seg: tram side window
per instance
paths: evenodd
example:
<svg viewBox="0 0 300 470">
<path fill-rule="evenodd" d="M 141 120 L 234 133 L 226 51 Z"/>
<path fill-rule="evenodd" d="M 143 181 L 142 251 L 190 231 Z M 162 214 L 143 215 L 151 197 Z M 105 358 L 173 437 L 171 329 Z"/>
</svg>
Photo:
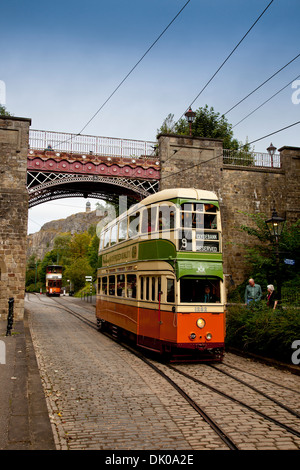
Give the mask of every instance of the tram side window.
<svg viewBox="0 0 300 470">
<path fill-rule="evenodd" d="M 167 302 L 174 302 L 175 300 L 175 284 L 174 279 L 171 279 L 167 278 Z"/>
<path fill-rule="evenodd" d="M 118 225 L 116 224 L 114 225 L 113 225 L 111 229 L 110 244 L 111 246 L 115 244 L 116 244 L 117 240 L 118 230 Z"/>
<path fill-rule="evenodd" d="M 123 274 L 119 274 L 121 275 L 117 275 L 117 296 L 125 297 L 125 275 Z"/>
<path fill-rule="evenodd" d="M 127 277 L 127 297 L 130 298 L 136 298 L 137 292 L 136 294 L 137 288 L 136 290 L 137 282 L 136 275 L 134 274 L 128 274 Z"/>
<path fill-rule="evenodd" d="M 204 204 L 205 209 L 204 222 L 204 228 L 211 229 L 217 229 L 217 208 L 215 205 L 211 204 Z"/>
<path fill-rule="evenodd" d="M 151 292 L 152 290 L 151 295 L 151 299 L 152 301 L 156 300 L 155 295 L 156 282 L 156 278 L 154 277 L 152 277 L 152 284 L 151 288 L 152 286 Z"/>
<path fill-rule="evenodd" d="M 175 211 L 173 207 L 165 205 L 161 205 L 159 208 L 159 213 L 158 222 L 159 230 L 170 230 L 174 229 L 175 225 Z"/>
<path fill-rule="evenodd" d="M 127 217 L 126 217 L 120 221 L 119 228 L 119 242 L 123 241 L 127 239 Z"/>
<path fill-rule="evenodd" d="M 109 295 L 115 295 L 115 275 L 111 275 L 110 277 L 109 275 Z"/>
<path fill-rule="evenodd" d="M 150 278 L 148 277 L 146 277 L 146 300 L 149 300 L 150 296 L 149 294 L 150 292 Z"/>
<path fill-rule="evenodd" d="M 144 277 L 142 277 L 144 276 L 140 277 L 140 299 L 143 300 L 144 298 Z"/>
<path fill-rule="evenodd" d="M 157 206 L 153 206 L 143 210 L 142 219 L 141 232 L 143 233 L 147 233 L 154 232 L 156 229 Z"/>
<path fill-rule="evenodd" d="M 101 279 L 99 276 L 97 284 L 97 291 L 99 295 L 101 291 L 100 292 L 101 286 Z"/>
<path fill-rule="evenodd" d="M 101 292 L 103 295 L 107 295 L 107 276 L 106 276 L 102 278 L 102 287 Z"/>
<path fill-rule="evenodd" d="M 103 248 L 105 248 L 109 246 L 110 234 L 110 230 L 106 230 L 108 231 L 105 231 L 104 238 L 104 244 Z"/>
<path fill-rule="evenodd" d="M 128 232 L 129 238 L 132 238 L 138 235 L 139 231 L 140 215 L 140 214 L 138 211 L 136 214 L 129 216 L 129 225 Z"/>
</svg>

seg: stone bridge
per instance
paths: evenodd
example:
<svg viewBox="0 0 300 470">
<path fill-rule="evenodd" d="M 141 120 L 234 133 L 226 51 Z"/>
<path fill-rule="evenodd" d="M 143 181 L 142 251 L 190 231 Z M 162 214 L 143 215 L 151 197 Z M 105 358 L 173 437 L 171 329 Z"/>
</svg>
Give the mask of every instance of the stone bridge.
<svg viewBox="0 0 300 470">
<path fill-rule="evenodd" d="M 97 198 L 113 201 L 119 194 L 126 195 L 132 199 L 141 199 L 158 190 L 160 171 L 159 158 L 155 155 L 156 143 L 134 140 L 70 134 L 35 130 L 29 130 L 29 146 L 27 158 L 27 186 L 29 198 L 29 207 L 55 199 L 75 196 Z"/>
<path fill-rule="evenodd" d="M 246 213 L 262 212 L 270 216 L 274 204 L 279 215 L 285 216 L 288 223 L 298 220 L 300 208 L 299 174 L 300 170 L 300 148 L 285 146 L 274 157 L 267 154 L 246 154 L 224 151 L 221 140 L 174 135 L 159 135 L 157 143 L 67 134 L 30 130 L 31 119 L 1 116 L 0 121 L 0 213 L 1 217 L 0 232 L 0 320 L 7 318 L 8 298 L 15 297 L 15 318 L 23 318 L 28 208 L 53 199 L 73 196 L 96 197 L 112 201 L 121 193 L 136 201 L 158 190 L 173 187 L 195 187 L 214 191 L 219 197 L 222 213 L 224 257 L 224 271 L 229 279 L 236 285 L 242 282 L 249 273 L 244 261 L 244 247 L 248 237 L 238 229 L 243 224 L 249 223 Z"/>
</svg>

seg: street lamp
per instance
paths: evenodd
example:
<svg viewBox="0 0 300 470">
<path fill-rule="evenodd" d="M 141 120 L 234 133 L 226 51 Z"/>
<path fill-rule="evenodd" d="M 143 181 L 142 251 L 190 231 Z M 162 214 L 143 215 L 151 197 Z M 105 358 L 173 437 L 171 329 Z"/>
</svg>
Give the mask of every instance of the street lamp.
<svg viewBox="0 0 300 470">
<path fill-rule="evenodd" d="M 189 135 L 192 136 L 192 132 L 191 128 L 192 124 L 194 121 L 196 114 L 196 113 L 192 111 L 191 107 L 189 107 L 189 109 L 185 114 L 185 116 L 189 125 Z"/>
<path fill-rule="evenodd" d="M 284 225 L 285 219 L 281 217 L 279 217 L 275 208 L 273 208 L 272 214 L 271 218 L 265 221 L 267 227 L 270 235 L 272 239 L 274 239 L 278 244 L 278 240 L 282 233 L 282 232 Z"/>
<path fill-rule="evenodd" d="M 271 166 L 273 169 L 273 160 L 275 153 L 275 151 L 278 149 L 271 143 L 269 147 L 268 146 L 267 150 L 271 158 Z"/>
<path fill-rule="evenodd" d="M 278 216 L 275 206 L 273 209 L 271 218 L 265 221 L 267 228 L 276 251 L 276 275 L 277 279 L 276 280 L 277 284 L 278 300 L 281 300 L 281 281 L 280 270 L 279 247 L 279 239 L 282 233 L 284 227 L 285 219 Z"/>
</svg>

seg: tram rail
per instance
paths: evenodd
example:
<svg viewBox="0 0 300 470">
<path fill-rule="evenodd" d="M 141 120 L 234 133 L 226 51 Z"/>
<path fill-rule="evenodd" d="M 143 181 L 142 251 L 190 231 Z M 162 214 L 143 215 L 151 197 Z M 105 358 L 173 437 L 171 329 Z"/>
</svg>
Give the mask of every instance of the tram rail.
<svg viewBox="0 0 300 470">
<path fill-rule="evenodd" d="M 127 350 L 136 356 L 154 370 L 170 384 L 209 425 L 226 446 L 231 450 L 239 450 L 240 447 L 220 425 L 205 411 L 205 407 L 200 406 L 190 395 L 184 388 L 188 389 L 188 385 L 180 386 L 177 382 L 176 377 L 180 376 L 203 387 L 205 387 L 213 393 L 218 395 L 244 408 L 258 416 L 264 420 L 266 420 L 292 434 L 300 439 L 300 432 L 285 422 L 280 421 L 248 404 L 203 381 L 180 369 L 175 365 L 166 363 L 158 362 L 145 356 L 145 352 L 142 353 L 125 343 L 106 333 L 104 334 L 115 341 Z M 285 405 L 278 400 L 271 397 L 245 381 L 211 364 L 201 364 L 201 367 L 209 367 L 222 374 L 224 374 L 244 386 L 250 389 L 294 417 L 299 418 L 300 414 L 295 410 Z M 50 298 L 57 305 L 57 308 L 64 310 L 91 328 L 98 330 L 96 324 L 85 316 L 64 305 L 57 298 Z M 274 384 L 279 386 L 281 385 L 266 379 L 252 374 L 260 379 Z M 161 369 L 165 367 L 170 375 L 169 375 Z M 296 391 L 287 387 L 283 387 L 292 392 Z M 239 369 L 242 372 L 247 373 L 249 372 Z M 183 368 L 183 364 L 179 364 Z"/>
</svg>

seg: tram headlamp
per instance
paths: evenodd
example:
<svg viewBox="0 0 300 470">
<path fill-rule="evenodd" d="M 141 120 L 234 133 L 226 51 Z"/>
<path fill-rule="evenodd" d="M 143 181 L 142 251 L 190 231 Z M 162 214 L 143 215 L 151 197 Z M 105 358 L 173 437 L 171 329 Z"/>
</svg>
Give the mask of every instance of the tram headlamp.
<svg viewBox="0 0 300 470">
<path fill-rule="evenodd" d="M 205 320 L 201 318 L 199 318 L 196 322 L 197 327 L 202 328 L 205 326 Z"/>
<path fill-rule="evenodd" d="M 195 333 L 191 333 L 189 336 L 191 340 L 194 340 L 196 338 L 196 334 Z"/>
<path fill-rule="evenodd" d="M 212 338 L 212 334 L 211 333 L 207 333 L 205 337 L 206 337 L 207 340 L 211 340 Z"/>
</svg>

